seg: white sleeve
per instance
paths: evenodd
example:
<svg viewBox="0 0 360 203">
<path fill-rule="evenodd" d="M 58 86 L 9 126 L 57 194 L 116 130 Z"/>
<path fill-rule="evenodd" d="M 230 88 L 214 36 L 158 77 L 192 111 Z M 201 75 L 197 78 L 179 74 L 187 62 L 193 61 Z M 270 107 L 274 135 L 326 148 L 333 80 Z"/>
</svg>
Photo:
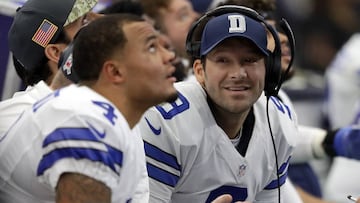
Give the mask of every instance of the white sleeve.
<svg viewBox="0 0 360 203">
<path fill-rule="evenodd" d="M 120 142 L 118 140 L 125 135 L 120 135 L 112 131 L 108 131 L 105 138 L 100 140 L 93 129 L 104 129 L 97 126 L 107 126 L 107 123 L 101 122 L 101 120 L 90 120 L 90 118 L 85 122 L 83 118 L 76 116 L 64 121 L 63 127 L 59 127 L 49 133 L 44 133 L 42 152 L 43 154 L 38 164 L 37 176 L 41 182 L 48 183 L 54 190 L 56 187 L 60 176 L 64 173 L 77 173 L 82 174 L 104 183 L 106 185 L 110 188 L 114 188 L 118 184 L 119 174 L 121 174 L 121 168 L 118 163 L 119 157 L 122 157 L 123 151 L 119 146 L 115 146 L 112 144 Z M 89 125 L 96 126 L 90 129 Z"/>
<path fill-rule="evenodd" d="M 288 177 L 287 177 L 285 182 L 280 188 L 280 197 L 281 201 L 279 202 L 290 203 L 303 203 L 299 194 L 292 183 Z M 258 194 L 257 194 L 256 198 L 254 202 L 259 203 L 278 202 L 278 188 L 271 190 L 264 190 Z"/>
<path fill-rule="evenodd" d="M 318 159 L 323 158 L 327 156 L 323 147 L 322 148 L 322 143 L 327 133 L 326 131 L 320 128 L 313 127 L 301 125 L 298 125 L 298 131 L 299 139 L 297 139 L 297 144 L 294 149 L 292 157 L 289 163 L 302 163 L 307 162 L 313 159 Z M 279 97 L 292 109 L 295 110 L 292 103 L 290 99 L 285 92 L 281 90 L 279 93 Z"/>
<path fill-rule="evenodd" d="M 296 190 L 294 186 L 290 180 L 288 177 L 284 185 L 281 187 L 282 191 L 282 202 L 290 203 L 303 203 L 303 202 L 300 197 L 300 196 Z"/>
<path fill-rule="evenodd" d="M 137 187 L 133 199 L 132 197 L 132 202 L 135 203 L 142 203 L 149 202 L 149 181 L 147 171 L 145 167 L 143 168 L 145 169 L 143 172 L 141 176 L 141 179 Z"/>
<path fill-rule="evenodd" d="M 166 122 L 156 110 L 153 108 L 145 113 L 138 126 L 141 132 L 144 142 L 147 166 L 149 178 L 150 198 L 150 202 L 170 202 L 172 194 L 177 183 L 178 182 L 181 170 L 179 162 L 177 159 L 177 154 L 176 149 L 179 149 L 179 143 L 177 139 L 173 139 L 173 128 L 166 125 L 162 122 Z M 156 130 L 161 130 L 161 134 L 157 134 Z"/>
<path fill-rule="evenodd" d="M 141 170 L 141 178 L 138 185 L 137 185 L 134 196 L 133 197 L 131 202 L 136 203 L 142 203 L 149 202 L 149 180 L 146 166 L 144 163 L 143 166 Z M 135 126 L 134 131 L 136 131 L 137 135 L 141 135 L 137 126 L 136 128 Z M 145 157 L 145 153 L 143 148 L 142 147 L 143 156 Z M 143 143 L 142 140 L 141 142 Z M 145 160 L 145 158 L 143 159 Z"/>
<path fill-rule="evenodd" d="M 302 126 L 300 125 L 298 129 L 301 137 L 302 138 L 298 140 L 297 146 L 295 147 L 291 161 L 291 163 L 302 163 L 307 162 L 313 159 L 318 159 L 323 158 L 327 156 L 325 151 L 322 145 L 323 140 L 324 140 L 327 133 L 325 130 L 318 128 L 306 126 Z"/>
</svg>

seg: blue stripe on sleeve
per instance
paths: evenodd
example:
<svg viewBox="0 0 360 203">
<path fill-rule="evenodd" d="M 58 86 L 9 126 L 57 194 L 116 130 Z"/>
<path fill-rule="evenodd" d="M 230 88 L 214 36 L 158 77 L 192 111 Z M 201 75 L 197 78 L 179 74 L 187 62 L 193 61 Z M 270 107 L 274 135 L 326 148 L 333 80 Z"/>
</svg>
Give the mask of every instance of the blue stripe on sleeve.
<svg viewBox="0 0 360 203">
<path fill-rule="evenodd" d="M 283 173 L 286 169 L 289 163 L 291 156 L 290 156 L 286 162 L 281 165 L 279 171 L 278 170 L 279 175 Z"/>
<path fill-rule="evenodd" d="M 176 187 L 175 186 L 180 178 L 178 176 L 168 172 L 149 163 L 147 163 L 148 176 L 162 183 L 172 187 Z"/>
<path fill-rule="evenodd" d="M 166 152 L 165 152 L 145 141 L 144 142 L 145 152 L 146 156 L 147 156 L 158 161 L 171 167 L 175 169 L 180 171 L 181 170 L 181 166 L 177 161 L 176 157 Z"/>
<path fill-rule="evenodd" d="M 93 149 L 79 148 L 61 148 L 63 149 L 58 149 L 54 150 L 50 153 L 42 157 L 42 158 L 38 166 L 37 175 L 39 176 L 43 174 L 45 170 L 52 167 L 56 162 L 60 160 L 65 158 L 82 159 L 88 159 L 88 160 L 101 162 L 113 170 L 114 172 L 118 174 L 115 167 L 114 163 L 112 159 L 109 155 L 109 153 L 102 151 Z"/>
<path fill-rule="evenodd" d="M 98 140 L 92 133 L 90 129 L 86 128 L 61 128 L 57 129 L 46 137 L 43 143 L 43 147 L 45 147 L 50 144 L 58 141 L 69 140 L 79 140 L 94 141 L 98 141 Z"/>
<path fill-rule="evenodd" d="M 53 144 L 60 141 L 79 141 L 79 140 L 96 142 L 106 147 L 106 150 L 104 151 L 97 149 L 81 147 L 70 147 L 56 148 L 43 156 L 38 166 L 37 176 L 42 175 L 44 171 L 50 168 L 58 161 L 65 158 L 80 159 L 87 159 L 93 161 L 100 162 L 107 166 L 116 173 L 119 174 L 116 170 L 115 165 L 116 164 L 122 167 L 123 161 L 123 152 L 118 149 L 114 148 L 98 139 L 93 135 L 90 129 L 82 128 L 60 128 L 62 129 L 57 129 L 46 137 L 43 143 L 43 147 Z"/>
<path fill-rule="evenodd" d="M 278 171 L 278 174 L 282 176 L 280 176 L 280 186 L 284 184 L 286 180 L 288 173 L 287 175 L 288 171 L 287 173 L 287 167 L 289 163 L 291 156 L 290 156 L 285 163 L 283 163 L 280 167 Z M 264 188 L 268 190 L 277 188 L 278 184 L 277 179 L 272 181 L 271 180 L 270 184 L 269 184 Z M 281 175 L 282 173 L 284 175 Z"/>
<path fill-rule="evenodd" d="M 272 181 L 271 180 L 270 184 L 269 184 L 264 188 L 267 190 L 269 190 L 274 189 L 278 187 L 278 184 L 277 179 Z M 280 186 L 282 186 L 286 181 L 287 175 L 287 171 L 284 175 L 280 176 L 280 180 L 279 183 L 280 181 Z"/>
</svg>

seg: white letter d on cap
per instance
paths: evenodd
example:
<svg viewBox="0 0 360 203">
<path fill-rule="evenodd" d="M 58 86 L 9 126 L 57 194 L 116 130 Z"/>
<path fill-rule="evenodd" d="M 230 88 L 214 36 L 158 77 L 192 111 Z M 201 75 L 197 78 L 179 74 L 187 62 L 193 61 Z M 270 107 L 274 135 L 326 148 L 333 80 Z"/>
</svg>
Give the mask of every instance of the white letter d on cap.
<svg viewBox="0 0 360 203">
<path fill-rule="evenodd" d="M 230 21 L 229 33 L 239 32 L 242 33 L 246 31 L 246 24 L 245 17 L 242 15 L 229 15 L 228 17 L 229 23 Z"/>
</svg>

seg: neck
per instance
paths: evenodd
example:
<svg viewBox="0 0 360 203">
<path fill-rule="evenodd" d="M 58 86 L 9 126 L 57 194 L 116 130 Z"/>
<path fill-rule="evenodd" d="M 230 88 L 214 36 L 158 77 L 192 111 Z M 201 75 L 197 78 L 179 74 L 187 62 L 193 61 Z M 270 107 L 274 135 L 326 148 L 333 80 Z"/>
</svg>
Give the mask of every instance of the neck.
<svg viewBox="0 0 360 203">
<path fill-rule="evenodd" d="M 108 87 L 104 88 L 99 86 L 98 84 L 93 84 L 95 85 L 87 85 L 91 88 L 98 93 L 106 98 L 114 104 L 124 117 L 128 123 L 129 127 L 132 129 L 139 121 L 143 114 L 149 107 L 148 105 L 143 105 L 145 104 L 140 105 L 139 102 L 134 101 L 127 95 L 121 89 L 114 86 L 110 88 Z"/>
<path fill-rule="evenodd" d="M 50 85 L 50 88 L 53 90 L 55 90 L 66 86 L 72 84 L 72 82 L 66 78 L 66 76 L 60 71 L 58 71 L 55 76 Z"/>
<path fill-rule="evenodd" d="M 121 104 L 117 105 L 117 106 L 119 110 L 124 116 L 128 123 L 131 129 L 138 123 L 142 116 L 149 107 L 140 106 L 138 105 L 134 105 L 134 103 L 129 101 L 124 101 L 123 104 Z"/>
<path fill-rule="evenodd" d="M 230 139 L 234 139 L 239 133 L 242 128 L 246 118 L 250 110 L 249 108 L 245 111 L 241 113 L 233 113 L 225 110 L 213 104 L 212 105 L 211 110 L 214 116 L 216 123 L 220 126 Z"/>
</svg>

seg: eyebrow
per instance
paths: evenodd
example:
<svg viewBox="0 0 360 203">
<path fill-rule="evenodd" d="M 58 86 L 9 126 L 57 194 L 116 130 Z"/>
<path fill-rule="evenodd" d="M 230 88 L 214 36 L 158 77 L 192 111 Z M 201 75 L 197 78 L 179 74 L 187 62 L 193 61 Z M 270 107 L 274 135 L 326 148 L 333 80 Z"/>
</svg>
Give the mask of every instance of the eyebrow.
<svg viewBox="0 0 360 203">
<path fill-rule="evenodd" d="M 153 40 L 155 40 L 159 37 L 156 35 L 151 35 L 147 37 L 146 36 L 145 43 L 147 43 Z"/>
<path fill-rule="evenodd" d="M 159 35 L 156 33 L 151 33 L 150 35 L 146 36 L 145 41 L 147 43 L 150 41 L 155 40 L 159 38 Z"/>
</svg>

